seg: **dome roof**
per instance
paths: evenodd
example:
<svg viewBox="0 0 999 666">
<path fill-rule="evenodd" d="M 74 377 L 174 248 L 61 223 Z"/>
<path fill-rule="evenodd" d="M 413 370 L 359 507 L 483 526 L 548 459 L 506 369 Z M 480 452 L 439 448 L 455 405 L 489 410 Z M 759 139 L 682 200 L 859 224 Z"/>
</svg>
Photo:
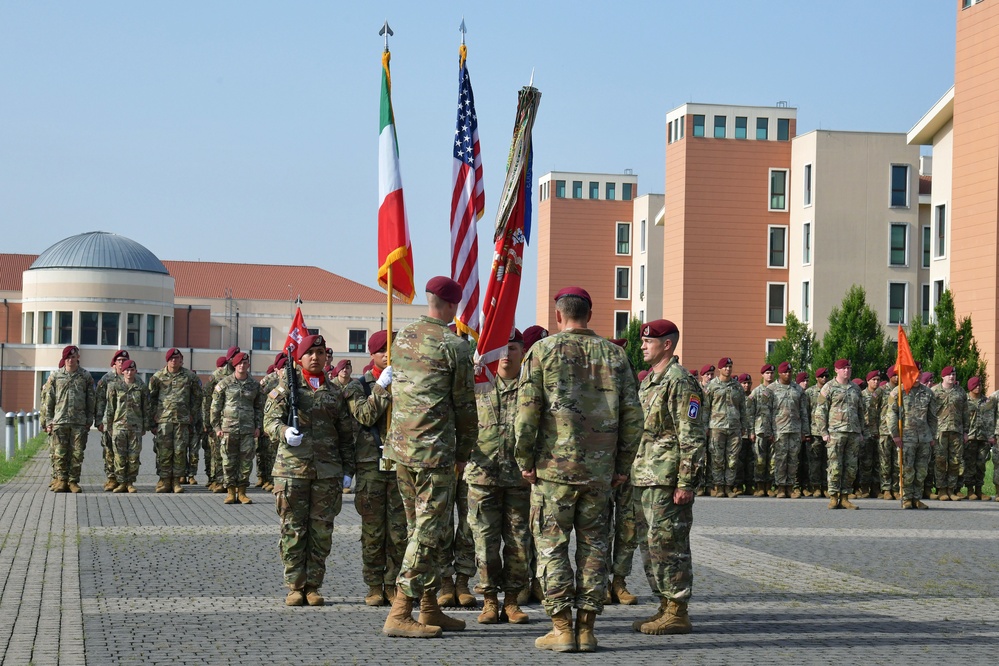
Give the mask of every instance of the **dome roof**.
<svg viewBox="0 0 999 666">
<path fill-rule="evenodd" d="M 34 262 L 28 270 L 51 268 L 83 268 L 137 271 L 164 274 L 169 274 L 162 262 L 145 247 L 126 237 L 107 232 L 88 232 L 64 239 L 45 250 Z"/>
</svg>

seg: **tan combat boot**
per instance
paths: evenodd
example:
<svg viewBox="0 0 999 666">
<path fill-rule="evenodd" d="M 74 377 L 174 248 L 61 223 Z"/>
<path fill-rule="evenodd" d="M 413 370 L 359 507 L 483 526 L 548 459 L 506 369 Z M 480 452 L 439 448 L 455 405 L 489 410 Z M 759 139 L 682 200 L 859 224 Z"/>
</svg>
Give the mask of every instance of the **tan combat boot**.
<svg viewBox="0 0 999 666">
<path fill-rule="evenodd" d="M 850 501 L 850 496 L 841 492 L 839 495 L 841 508 L 855 510 L 859 508 Z"/>
<path fill-rule="evenodd" d="M 67 480 L 57 480 L 52 492 L 61 493 L 69 492 L 69 486 Z"/>
<path fill-rule="evenodd" d="M 303 591 L 301 590 L 292 589 L 288 594 L 285 601 L 286 606 L 303 606 L 305 603 L 305 599 Z"/>
<path fill-rule="evenodd" d="M 988 501 L 992 499 L 992 497 L 985 494 L 983 490 L 979 486 L 979 492 L 980 500 L 984 501 Z"/>
<path fill-rule="evenodd" d="M 802 497 L 802 493 L 800 488 L 796 487 L 795 487 L 792 492 L 790 496 L 790 498 L 794 499 L 798 499 Z"/>
<path fill-rule="evenodd" d="M 967 497 L 968 501 L 974 501 L 979 499 L 979 495 L 978 488 L 974 487 L 969 487 L 969 493 Z"/>
<path fill-rule="evenodd" d="M 385 591 L 385 598 L 389 606 L 392 604 L 397 593 L 395 585 L 391 583 L 386 583 L 384 593 Z"/>
<path fill-rule="evenodd" d="M 230 486 L 227 490 L 227 496 L 224 501 L 224 504 L 230 505 L 235 504 L 237 500 L 236 495 L 236 487 Z"/>
<path fill-rule="evenodd" d="M 437 597 L 438 604 L 442 607 L 452 607 L 456 605 L 456 597 L 454 583 L 450 576 L 444 576 L 442 579 L 442 585 Z"/>
<path fill-rule="evenodd" d="M 258 488 L 262 488 L 264 484 L 264 479 L 258 476 L 258 478 L 255 484 L 254 483 L 254 487 Z"/>
<path fill-rule="evenodd" d="M 188 477 L 187 478 L 187 483 L 190 485 L 198 485 L 198 483 L 195 476 L 190 476 Z"/>
<path fill-rule="evenodd" d="M 595 636 L 594 627 L 596 615 L 595 611 L 579 609 L 576 616 L 575 635 L 578 652 L 595 652 L 598 646 L 598 642 Z"/>
<path fill-rule="evenodd" d="M 687 610 L 687 601 L 667 600 L 665 612 L 659 618 L 642 625 L 640 631 L 645 634 L 656 635 L 690 634 L 692 629 Z"/>
<path fill-rule="evenodd" d="M 756 489 L 753 494 L 753 497 L 766 497 L 766 491 L 763 483 L 758 483 Z"/>
<path fill-rule="evenodd" d="M 830 500 L 827 507 L 829 509 L 836 509 L 840 508 L 839 503 L 838 495 L 834 493 L 830 495 Z"/>
<path fill-rule="evenodd" d="M 718 497 L 723 496 L 723 491 L 721 487 L 715 484 L 711 489 L 710 494 L 709 492 L 710 497 Z"/>
<path fill-rule="evenodd" d="M 381 606 L 385 604 L 385 599 L 382 585 L 369 585 L 368 592 L 363 600 L 367 606 Z"/>
<path fill-rule="evenodd" d="M 469 589 L 468 584 L 469 577 L 467 575 L 459 574 L 455 578 L 455 591 L 458 605 L 462 607 L 477 607 L 477 602 L 476 598 Z"/>
<path fill-rule="evenodd" d="M 953 498 L 950 495 L 950 488 L 938 488 L 937 499 L 940 501 L 949 501 Z"/>
<path fill-rule="evenodd" d="M 155 493 L 162 493 L 169 492 L 170 488 L 166 479 L 160 479 L 157 483 L 155 487 Z"/>
<path fill-rule="evenodd" d="M 621 605 L 633 605 L 637 604 L 637 597 L 631 593 L 627 588 L 625 578 L 620 576 L 615 576 L 612 585 L 612 591 L 613 595 Z"/>
<path fill-rule="evenodd" d="M 174 478 L 172 482 L 172 489 L 175 494 L 183 493 L 184 489 L 180 483 L 179 478 Z"/>
<path fill-rule="evenodd" d="M 213 491 L 215 493 L 220 493 L 227 492 L 227 488 L 223 483 L 219 482 L 217 482 Z"/>
<path fill-rule="evenodd" d="M 185 476 L 181 476 L 175 480 L 175 483 L 182 484 L 187 484 L 187 477 Z"/>
<path fill-rule="evenodd" d="M 123 493 L 127 492 L 127 484 L 125 483 L 121 483 L 116 486 L 112 492 L 115 493 Z"/>
<path fill-rule="evenodd" d="M 82 489 L 77 482 L 73 481 L 69 481 L 68 484 L 69 491 L 73 493 L 78 493 L 82 492 Z"/>
<path fill-rule="evenodd" d="M 959 501 L 967 499 L 967 495 L 965 495 L 959 488 L 951 493 L 951 501 Z"/>
<path fill-rule="evenodd" d="M 498 596 L 496 592 L 484 593 L 483 609 L 477 619 L 478 623 L 483 624 L 496 624 L 500 621 Z"/>
<path fill-rule="evenodd" d="M 390 612 L 383 627 L 382 633 L 387 636 L 394 637 L 427 638 L 441 637 L 442 629 L 438 626 L 428 626 L 413 620 L 412 615 L 414 600 L 397 589 L 394 596 Z"/>
<path fill-rule="evenodd" d="M 884 500 L 890 500 L 894 499 L 891 492 L 888 490 L 884 490 L 881 498 Z"/>
<path fill-rule="evenodd" d="M 776 496 L 777 498 L 786 499 L 790 496 L 788 493 L 785 486 L 778 486 Z"/>
<path fill-rule="evenodd" d="M 238 488 L 237 498 L 240 503 L 245 505 L 252 504 L 252 500 L 245 494 L 246 490 L 246 485 Z"/>
<path fill-rule="evenodd" d="M 103 487 L 103 490 L 106 492 L 112 491 L 117 487 L 118 483 L 115 477 L 109 477 Z"/>
<path fill-rule="evenodd" d="M 668 604 L 668 599 L 660 599 L 660 606 L 656 613 L 645 619 L 640 619 L 633 622 L 632 627 L 634 631 L 641 632 L 641 627 L 646 624 L 654 622 L 658 620 L 667 612 Z"/>
<path fill-rule="evenodd" d="M 306 601 L 309 606 L 322 606 L 326 603 L 324 597 L 319 593 L 317 588 L 307 587 L 305 590 L 305 597 Z"/>
<path fill-rule="evenodd" d="M 133 483 L 128 483 L 127 486 L 127 492 L 129 493 L 133 493 L 133 494 L 138 492 L 136 488 Z"/>
<path fill-rule="evenodd" d="M 425 591 L 420 601 L 420 612 L 417 621 L 421 624 L 438 627 L 444 631 L 463 631 L 467 624 L 462 620 L 449 617 L 442 612 L 438 602 L 437 598 L 432 591 Z"/>
<path fill-rule="evenodd" d="M 502 613 L 510 624 L 525 624 L 529 622 L 529 616 L 521 610 L 518 603 L 519 597 L 519 593 L 507 592 L 504 598 Z"/>
<path fill-rule="evenodd" d="M 552 617 L 552 630 L 544 636 L 537 638 L 534 646 L 539 649 L 557 652 L 576 652 L 576 641 L 572 626 L 572 608 L 566 608 Z"/>
<path fill-rule="evenodd" d="M 913 501 L 915 504 L 915 508 L 917 509 L 924 510 L 928 509 L 928 506 L 924 503 L 918 499 L 914 499 Z"/>
<path fill-rule="evenodd" d="M 728 486 L 726 494 L 728 498 L 735 498 L 740 496 L 741 492 L 738 486 Z"/>
</svg>

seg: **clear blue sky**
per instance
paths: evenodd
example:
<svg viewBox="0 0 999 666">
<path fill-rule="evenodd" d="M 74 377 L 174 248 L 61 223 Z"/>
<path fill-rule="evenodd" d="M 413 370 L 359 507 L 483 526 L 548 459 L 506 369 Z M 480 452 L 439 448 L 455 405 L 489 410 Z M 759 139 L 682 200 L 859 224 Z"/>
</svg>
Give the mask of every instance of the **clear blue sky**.
<svg viewBox="0 0 999 666">
<path fill-rule="evenodd" d="M 906 132 L 953 83 L 956 0 L 865 0 L 815 1 L 715 0 L 707 4 L 657 1 L 604 3 L 510 1 L 504 3 L 261 1 L 165 2 L 4 0 L 0 5 L 0 223 L 3 252 L 37 253 L 66 236 L 97 229 L 128 235 L 164 259 L 314 264 L 371 286 L 376 284 L 377 146 L 381 38 L 376 34 L 386 17 L 397 35 L 390 41 L 401 167 L 419 284 L 449 269 L 448 225 L 457 78 L 458 26 L 464 14 L 485 169 L 487 211 L 480 224 L 480 272 L 486 280 L 496 205 L 502 185 L 518 90 L 532 75 L 543 94 L 534 135 L 536 177 L 552 170 L 618 172 L 630 167 L 639 176 L 639 194 L 664 191 L 665 112 L 687 101 L 770 106 L 781 99 L 798 108 L 798 133 L 816 129 Z M 527 252 L 518 326 L 534 323 L 536 256 L 532 247 Z"/>
</svg>

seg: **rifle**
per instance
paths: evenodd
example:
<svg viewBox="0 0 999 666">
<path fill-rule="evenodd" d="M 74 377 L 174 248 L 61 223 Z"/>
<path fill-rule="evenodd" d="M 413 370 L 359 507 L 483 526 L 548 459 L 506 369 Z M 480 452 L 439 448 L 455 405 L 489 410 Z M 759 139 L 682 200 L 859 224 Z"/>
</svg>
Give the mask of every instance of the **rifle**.
<svg viewBox="0 0 999 666">
<path fill-rule="evenodd" d="M 299 427 L 299 415 L 298 411 L 299 401 L 297 383 L 297 378 L 293 362 L 293 348 L 290 346 L 285 350 L 288 355 L 288 360 L 285 365 L 286 378 L 289 394 L 289 412 L 287 425 L 300 432 Z"/>
</svg>

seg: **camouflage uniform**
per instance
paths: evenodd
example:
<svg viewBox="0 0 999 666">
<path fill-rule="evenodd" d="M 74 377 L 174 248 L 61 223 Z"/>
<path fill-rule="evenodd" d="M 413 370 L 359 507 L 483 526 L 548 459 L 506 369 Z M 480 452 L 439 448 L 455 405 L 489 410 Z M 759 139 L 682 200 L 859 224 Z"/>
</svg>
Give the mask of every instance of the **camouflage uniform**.
<svg viewBox="0 0 999 666">
<path fill-rule="evenodd" d="M 831 494 L 850 494 L 853 489 L 852 484 L 856 474 L 859 449 L 865 435 L 864 415 L 861 393 L 858 387 L 850 381 L 843 385 L 835 379 L 830 379 L 820 391 L 816 422 L 819 437 L 830 437 L 826 444 L 828 459 L 828 489 Z"/>
<path fill-rule="evenodd" d="M 476 572 L 474 539 L 468 517 L 469 513 L 468 484 L 463 478 L 457 478 L 456 483 L 454 501 L 454 509 L 450 512 L 441 545 L 444 553 L 442 563 L 442 576 L 449 577 L 457 574 L 471 577 Z"/>
<path fill-rule="evenodd" d="M 700 411 L 702 394 L 696 380 L 682 367 L 675 355 L 661 373 L 650 371 L 643 381 L 639 390 L 644 416 L 644 425 L 639 446 L 632 467 L 632 483 L 636 488 L 641 506 L 640 528 L 644 568 L 652 591 L 661 600 L 686 601 L 691 597 L 693 576 L 689 536 L 693 517 L 693 502 L 683 505 L 675 504 L 673 497 L 675 489 L 692 490 L 699 467 L 703 464 L 706 434 L 704 413 Z"/>
<path fill-rule="evenodd" d="M 775 485 L 801 487 L 797 474 L 797 465 L 802 443 L 803 433 L 808 431 L 809 416 L 807 401 L 803 390 L 797 383 L 791 382 L 785 385 L 778 381 L 768 386 L 772 396 L 772 430 L 775 436 L 773 448 L 774 458 L 773 470 Z"/>
<path fill-rule="evenodd" d="M 403 328 L 394 339 L 391 353 L 393 373 L 393 413 L 386 441 L 386 457 L 398 463 L 396 470 L 407 519 L 408 543 L 397 582 L 400 589 L 408 598 L 420 598 L 425 590 L 439 589 L 444 557 L 441 547 L 447 529 L 448 517 L 453 511 L 456 481 L 455 464 L 467 462 L 477 435 L 473 370 L 470 348 L 467 342 L 451 332 L 443 321 L 424 315 L 417 321 Z"/>
<path fill-rule="evenodd" d="M 131 385 L 120 379 L 107 384 L 106 407 L 104 419 L 105 433 L 113 433 L 113 472 L 110 478 L 115 478 L 119 484 L 135 484 L 140 464 L 141 442 L 144 433 L 148 428 L 149 401 L 147 388 L 137 377 Z"/>
<path fill-rule="evenodd" d="M 897 393 L 891 393 L 890 383 L 883 391 L 881 402 L 879 421 L 879 455 L 881 475 L 881 489 L 898 495 L 900 474 L 897 449 L 892 439 L 891 430 L 888 415 L 892 408 L 890 396 L 895 395 L 897 401 Z"/>
<path fill-rule="evenodd" d="M 738 467 L 742 433 L 749 430 L 746 409 L 746 396 L 742 385 L 734 378 L 725 381 L 716 376 L 709 382 L 704 395 L 704 421 L 708 424 L 711 450 L 711 478 L 714 486 L 733 486 L 737 483 L 736 472 Z"/>
<path fill-rule="evenodd" d="M 497 377 L 495 387 L 487 393 L 481 393 L 476 396 L 478 419 L 478 438 L 464 472 L 464 479 L 468 485 L 468 517 L 475 543 L 475 559 L 479 574 L 479 584 L 476 590 L 485 594 L 504 592 L 515 594 L 528 585 L 530 490 L 530 485 L 523 478 L 514 456 L 515 436 L 515 422 L 518 406 L 518 380 Z"/>
<path fill-rule="evenodd" d="M 152 428 L 156 428 L 154 435 L 157 474 L 161 480 L 176 482 L 178 478 L 189 475 L 189 450 L 193 432 L 201 421 L 202 393 L 201 382 L 197 375 L 189 369 L 181 367 L 175 374 L 164 368 L 156 372 L 150 380 L 148 387 L 150 416 L 147 421 Z"/>
<path fill-rule="evenodd" d="M 52 373 L 50 388 L 42 405 L 41 422 L 52 427 L 51 439 L 53 472 L 56 479 L 79 484 L 82 463 L 89 430 L 93 421 L 96 400 L 94 384 L 91 375 L 81 367 L 71 373 L 64 368 Z"/>
<path fill-rule="evenodd" d="M 296 369 L 299 423 L 299 432 L 304 436 L 298 447 L 290 447 L 285 440 L 289 410 L 289 392 L 287 383 L 283 375 L 279 385 L 269 393 L 264 409 L 264 428 L 273 442 L 279 442 L 274 468 L 276 509 L 281 521 L 279 548 L 284 568 L 284 582 L 291 590 L 317 589 L 322 585 L 326 570 L 326 560 L 331 550 L 334 521 L 342 507 L 342 481 L 345 471 L 351 474 L 354 457 L 353 431 L 348 410 L 340 389 L 327 380 L 315 390 L 306 382 L 301 371 Z"/>
<path fill-rule="evenodd" d="M 976 489 L 981 493 L 990 446 L 990 440 L 994 438 L 996 419 L 996 393 L 989 397 L 980 394 L 979 399 L 974 399 L 969 393 L 966 403 L 967 414 L 965 421 L 968 427 L 967 434 L 967 440 L 964 445 L 964 484 L 969 490 Z M 995 456 L 994 464 L 999 461 Z"/>
<path fill-rule="evenodd" d="M 755 466 L 755 455 L 753 451 L 753 443 L 750 437 L 753 406 L 749 395 L 744 392 L 745 399 L 742 411 L 742 422 L 744 426 L 742 430 L 736 469 L 735 480 L 736 487 L 740 489 L 747 488 L 751 490 L 753 486 L 753 481 Z M 706 413 L 705 420 L 709 417 Z"/>
<path fill-rule="evenodd" d="M 934 472 L 937 488 L 947 488 L 953 490 L 955 494 L 960 490 L 964 469 L 964 433 L 967 432 L 966 393 L 958 384 L 946 390 L 941 383 L 932 389 L 937 398 L 939 409 L 937 416 L 938 427 L 937 442 L 934 452 L 935 467 Z"/>
<path fill-rule="evenodd" d="M 109 425 L 105 423 L 105 414 L 107 405 L 109 384 L 121 379 L 113 367 L 109 372 L 105 373 L 97 383 L 95 391 L 95 412 L 94 423 L 104 425 L 104 430 L 101 434 L 101 443 L 103 454 L 105 476 L 109 479 L 116 477 L 115 458 L 115 449 L 113 444 L 112 433 Z"/>
<path fill-rule="evenodd" d="M 277 442 L 271 439 L 264 429 L 258 438 L 257 449 L 257 466 L 258 476 L 263 482 L 273 484 L 273 468 L 277 447 Z M 261 393 L 266 396 L 279 385 L 282 375 L 285 371 L 281 369 L 267 375 L 260 380 Z"/>
<path fill-rule="evenodd" d="M 355 508 L 361 519 L 362 576 L 366 585 L 393 588 L 399 573 L 407 544 L 407 529 L 406 516 L 395 470 L 384 471 L 378 466 L 382 455 L 381 443 L 386 431 L 386 416 L 392 403 L 391 393 L 377 384 L 373 372 L 369 370 L 360 380 L 350 382 L 343 391 L 351 413 L 360 426 L 357 432 L 355 456 Z M 367 393 L 361 382 L 368 387 Z"/>
<path fill-rule="evenodd" d="M 865 493 L 869 493 L 872 489 L 876 490 L 878 486 L 878 471 L 876 467 L 876 461 L 879 456 L 879 437 L 881 406 L 884 396 L 884 391 L 878 386 L 873 392 L 865 385 L 862 395 L 865 418 L 865 427 L 867 435 L 861 446 L 858 462 L 858 473 L 855 487 Z"/>
<path fill-rule="evenodd" d="M 623 349 L 586 328 L 564 330 L 535 343 L 524 358 L 519 388 L 520 409 L 516 419 L 516 461 L 522 470 L 536 470 L 537 480 L 531 491 L 531 523 L 537 556 L 537 576 L 544 592 L 544 608 L 551 617 L 573 607 L 601 613 L 607 587 L 608 521 L 613 475 L 629 476 L 641 430 L 642 414 L 633 372 Z M 575 531 L 577 572 L 573 573 L 568 551 L 571 533 Z"/>
<path fill-rule="evenodd" d="M 211 418 L 211 431 L 224 433 L 219 443 L 222 458 L 224 483 L 227 487 L 244 488 L 248 485 L 256 446 L 255 435 L 262 429 L 263 413 L 266 395 L 261 392 L 259 382 L 248 375 L 240 381 L 234 373 L 220 380 L 213 391 Z"/>
<path fill-rule="evenodd" d="M 937 398 L 930 389 L 917 382 L 909 393 L 904 393 L 901 386 L 894 387 L 889 395 L 884 408 L 885 423 L 893 437 L 899 437 L 899 417 L 898 392 L 903 391 L 903 399 L 904 429 L 901 435 L 903 450 L 903 500 L 916 500 L 922 496 L 924 479 L 929 465 L 931 446 L 937 431 Z"/>
<path fill-rule="evenodd" d="M 813 492 L 819 492 L 827 488 L 827 456 L 826 447 L 818 428 L 817 421 L 819 406 L 820 386 L 816 383 L 805 390 L 811 412 L 810 422 L 811 440 L 806 448 L 806 455 L 808 463 L 808 484 Z"/>
<path fill-rule="evenodd" d="M 769 488 L 773 483 L 772 446 L 774 437 L 773 426 L 773 411 L 774 407 L 772 389 L 773 383 L 766 386 L 761 383 L 753 389 L 748 401 L 751 405 L 751 431 L 755 436 L 753 449 L 755 460 L 754 476 L 756 484 L 763 484 Z"/>
<path fill-rule="evenodd" d="M 208 452 L 206 456 L 206 470 L 208 477 L 208 482 L 224 485 L 224 477 L 221 447 L 217 432 L 212 426 L 212 407 L 215 388 L 222 379 L 233 374 L 234 370 L 227 362 L 213 372 L 203 388 L 203 399 L 202 420 L 204 424 L 204 430 L 207 434 Z M 276 385 L 276 383 L 261 393 L 266 396 Z"/>
</svg>

